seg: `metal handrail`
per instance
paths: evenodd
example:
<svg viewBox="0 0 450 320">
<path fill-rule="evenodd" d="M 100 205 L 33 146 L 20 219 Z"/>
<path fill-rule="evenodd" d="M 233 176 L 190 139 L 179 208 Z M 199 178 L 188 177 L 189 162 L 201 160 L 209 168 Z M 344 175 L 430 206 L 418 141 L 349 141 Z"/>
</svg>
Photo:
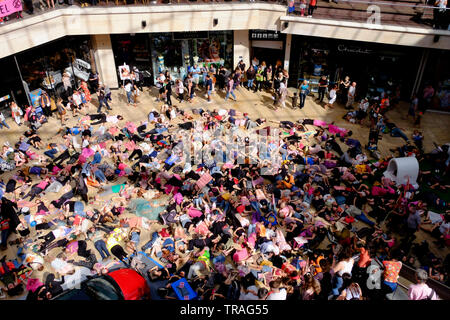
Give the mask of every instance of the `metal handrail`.
<svg viewBox="0 0 450 320">
<path fill-rule="evenodd" d="M 426 283 L 431 289 L 433 289 L 441 300 L 450 300 L 450 287 L 449 287 L 443 283 L 429 277 Z M 414 283 L 415 283 L 415 278 L 416 270 L 407 265 L 402 262 L 402 267 L 399 275 L 405 279 Z M 381 263 L 376 256 L 375 261 L 379 264 L 381 268 L 385 269 Z M 409 288 L 400 283 L 397 283 L 407 290 Z"/>
</svg>

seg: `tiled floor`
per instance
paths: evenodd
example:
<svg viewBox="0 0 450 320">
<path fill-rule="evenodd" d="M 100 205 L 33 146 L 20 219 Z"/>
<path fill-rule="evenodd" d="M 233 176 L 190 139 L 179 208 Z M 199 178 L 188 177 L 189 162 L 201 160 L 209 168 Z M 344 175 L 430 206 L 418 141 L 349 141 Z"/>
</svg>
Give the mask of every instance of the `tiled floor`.
<svg viewBox="0 0 450 320">
<path fill-rule="evenodd" d="M 220 92 L 213 95 L 213 103 L 208 104 L 204 96 L 204 92 L 198 92 L 193 104 L 185 102 L 181 104 L 173 103 L 184 109 L 197 108 L 209 109 L 218 108 L 230 108 L 249 113 L 251 118 L 263 117 L 269 120 L 287 120 L 294 121 L 305 118 L 320 119 L 328 122 L 335 121 L 336 125 L 348 128 L 354 132 L 353 136 L 365 144 L 368 138 L 369 127 L 352 124 L 342 119 L 345 109 L 341 106 L 337 106 L 332 110 L 326 110 L 315 102 L 313 98 L 308 97 L 305 108 L 301 110 L 294 110 L 290 108 L 291 100 L 287 103 L 287 108 L 276 111 L 272 108 L 273 101 L 270 94 L 265 92 L 257 93 L 250 92 L 243 88 L 236 91 L 237 102 L 230 100 L 224 102 L 224 93 Z M 113 91 L 113 110 L 110 114 L 122 114 L 125 119 L 136 123 L 146 120 L 149 112 L 154 108 L 159 109 L 162 104 L 155 102 L 156 89 L 145 89 L 141 95 L 137 107 L 126 106 L 126 98 L 122 90 Z M 450 115 L 431 113 L 424 114 L 422 129 L 425 136 L 425 150 L 430 151 L 433 147 L 433 142 L 440 144 L 450 142 L 450 136 L 448 128 L 450 124 Z M 395 110 L 388 112 L 388 116 L 410 136 L 412 132 L 411 122 L 401 119 L 407 112 L 408 104 L 402 103 Z M 9 118 L 7 122 L 12 129 L 4 129 L 0 131 L 0 145 L 7 141 L 12 144 L 17 141 L 26 128 L 23 126 L 19 127 Z M 50 118 L 49 122 L 39 129 L 40 136 L 46 142 L 54 142 L 61 138 L 56 139 L 57 133 L 60 128 L 60 123 L 54 118 Z M 403 141 L 401 138 L 393 138 L 385 135 L 378 146 L 383 155 L 389 154 L 389 148 L 402 145 Z M 2 253 L 10 258 L 14 258 L 16 248 L 12 247 Z M 448 253 L 448 249 L 438 252 L 432 245 L 432 251 L 443 256 Z M 4 173 L 1 178 L 6 182 L 11 177 L 11 173 Z M 75 125 L 77 118 L 69 118 L 68 126 Z M 430 237 L 420 232 L 418 240 Z M 141 244 L 146 242 L 148 235 L 142 235 Z M 90 109 L 91 113 L 95 113 L 96 107 L 91 105 Z M 94 97 L 93 104 L 98 104 Z M 10 240 L 16 237 L 11 235 Z M 50 200 L 49 194 L 45 196 Z"/>
</svg>

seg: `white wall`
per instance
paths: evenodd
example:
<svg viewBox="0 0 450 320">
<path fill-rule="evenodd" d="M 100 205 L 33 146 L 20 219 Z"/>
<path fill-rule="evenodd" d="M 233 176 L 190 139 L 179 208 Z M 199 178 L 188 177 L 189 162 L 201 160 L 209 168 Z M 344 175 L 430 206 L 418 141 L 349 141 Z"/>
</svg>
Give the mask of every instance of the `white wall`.
<svg viewBox="0 0 450 320">
<path fill-rule="evenodd" d="M 241 59 L 243 60 L 247 68 L 250 64 L 250 48 L 249 31 L 247 30 L 235 30 L 234 33 L 234 45 L 233 64 L 233 68 L 235 68 Z"/>
<path fill-rule="evenodd" d="M 113 51 L 112 49 L 110 35 L 95 35 L 91 38 L 97 70 L 99 74 L 100 82 L 107 84 L 111 88 L 118 88 L 118 81 Z"/>
</svg>

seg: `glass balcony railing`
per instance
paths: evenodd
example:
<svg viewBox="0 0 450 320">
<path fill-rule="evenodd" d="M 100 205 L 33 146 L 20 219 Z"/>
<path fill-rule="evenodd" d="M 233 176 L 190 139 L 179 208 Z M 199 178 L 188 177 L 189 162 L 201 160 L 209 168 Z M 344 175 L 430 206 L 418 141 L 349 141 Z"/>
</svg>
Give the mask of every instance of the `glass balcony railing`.
<svg viewBox="0 0 450 320">
<path fill-rule="evenodd" d="M 392 1 L 374 0 L 0 0 L 0 24 L 10 23 L 46 12 L 71 6 L 86 7 L 106 7 L 143 5 L 147 6 L 166 5 L 222 4 L 227 3 L 260 3 L 279 4 L 287 6 L 287 15 L 314 18 L 386 25 L 411 26 L 449 30 L 450 16 L 449 3 L 445 8 L 445 0 L 396 0 Z"/>
</svg>

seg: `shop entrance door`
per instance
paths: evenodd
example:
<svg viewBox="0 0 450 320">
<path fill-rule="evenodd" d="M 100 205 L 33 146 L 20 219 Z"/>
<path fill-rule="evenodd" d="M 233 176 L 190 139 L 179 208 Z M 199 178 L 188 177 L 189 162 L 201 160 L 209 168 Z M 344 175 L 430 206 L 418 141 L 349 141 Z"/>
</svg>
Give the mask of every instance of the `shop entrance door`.
<svg viewBox="0 0 450 320">
<path fill-rule="evenodd" d="M 255 56 L 259 60 L 260 64 L 264 61 L 265 61 L 267 67 L 268 66 L 272 65 L 272 66 L 274 70 L 277 63 L 283 65 L 284 57 L 284 50 L 267 48 L 253 47 L 252 54 L 250 58 L 251 61 Z"/>
</svg>

